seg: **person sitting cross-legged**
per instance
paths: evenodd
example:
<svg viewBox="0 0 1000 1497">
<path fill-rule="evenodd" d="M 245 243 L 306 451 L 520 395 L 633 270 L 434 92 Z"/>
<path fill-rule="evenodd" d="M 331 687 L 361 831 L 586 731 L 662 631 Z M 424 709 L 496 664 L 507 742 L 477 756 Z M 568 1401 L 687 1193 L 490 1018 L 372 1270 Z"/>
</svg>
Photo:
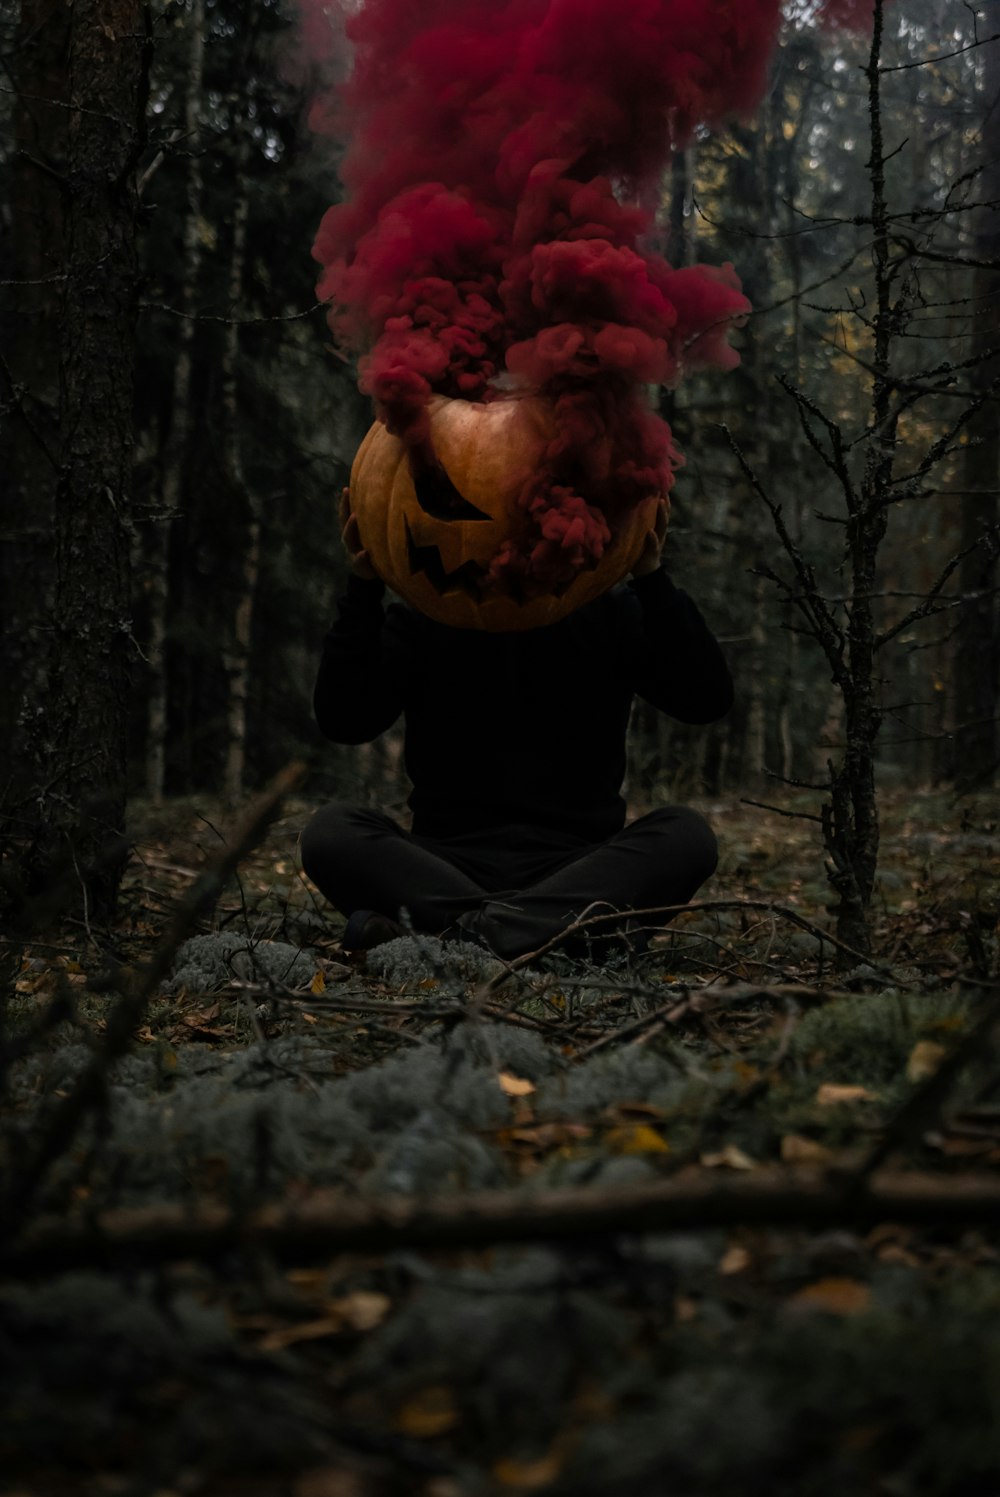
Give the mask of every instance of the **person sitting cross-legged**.
<svg viewBox="0 0 1000 1497">
<path fill-rule="evenodd" d="M 716 869 L 716 836 L 699 812 L 667 805 L 626 824 L 623 795 L 627 725 L 634 695 L 684 723 L 705 724 L 724 716 L 732 703 L 732 682 L 722 651 L 691 598 L 675 586 L 662 565 L 665 505 L 628 580 L 554 624 L 526 631 L 499 633 L 453 628 L 432 620 L 403 603 L 382 604 L 385 590 L 360 542 L 357 523 L 345 504 L 343 536 L 353 566 L 334 626 L 326 637 L 315 692 L 315 712 L 321 732 L 338 744 L 368 743 L 404 716 L 404 762 L 412 783 L 410 831 L 380 811 L 334 802 L 317 811 L 302 833 L 301 856 L 305 873 L 347 918 L 343 947 L 362 951 L 410 930 L 477 942 L 505 960 L 562 943 L 570 953 L 585 949 L 585 933 L 622 939 L 630 929 L 630 912 L 686 904 Z M 604 913 L 610 918 L 585 927 L 580 921 Z M 669 913 L 642 923 L 666 924 Z"/>
</svg>

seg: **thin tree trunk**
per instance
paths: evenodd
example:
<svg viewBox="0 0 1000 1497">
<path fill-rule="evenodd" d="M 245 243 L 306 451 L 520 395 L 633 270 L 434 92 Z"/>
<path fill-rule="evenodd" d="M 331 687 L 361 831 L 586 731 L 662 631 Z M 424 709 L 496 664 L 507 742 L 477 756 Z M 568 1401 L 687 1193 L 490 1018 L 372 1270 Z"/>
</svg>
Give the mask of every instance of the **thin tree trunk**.
<svg viewBox="0 0 1000 1497">
<path fill-rule="evenodd" d="M 195 328 L 194 316 L 202 258 L 202 207 L 203 185 L 200 154 L 197 148 L 203 88 L 205 29 L 204 0 L 192 0 L 185 116 L 185 144 L 189 153 L 186 184 L 187 202 L 183 239 L 183 277 L 179 300 L 182 316 L 178 329 L 178 343 L 172 390 L 170 435 L 164 456 L 161 495 L 163 512 L 154 528 L 150 556 L 146 770 L 146 793 L 157 803 L 164 797 L 167 724 L 167 624 L 169 609 L 169 558 L 173 520 L 180 507 L 191 434 L 191 382 Z"/>
<path fill-rule="evenodd" d="M 823 808 L 825 840 L 831 859 L 830 880 L 838 895 L 837 934 L 847 944 L 866 953 L 870 948 L 869 912 L 877 866 L 880 827 L 875 782 L 874 749 L 883 716 L 877 700 L 875 672 L 876 627 L 874 608 L 878 554 L 887 526 L 886 496 L 891 490 L 899 414 L 893 400 L 892 351 L 901 311 L 893 303 L 893 276 L 890 255 L 881 87 L 883 0 L 875 0 L 871 49 L 866 70 L 869 88 L 872 255 L 876 304 L 873 322 L 872 385 L 870 427 L 864 471 L 859 489 L 851 494 L 847 530 L 848 559 L 851 573 L 851 594 L 847 630 L 847 678 L 843 688 L 845 743 L 843 760 L 831 774 L 830 802 Z"/>
<path fill-rule="evenodd" d="M 54 494 L 59 465 L 60 320 L 65 282 L 66 199 L 69 144 L 69 68 L 70 10 L 59 0 L 22 0 L 15 46 L 17 94 L 13 112 L 14 148 L 10 163 L 10 225 L 0 295 L 0 467 L 4 489 L 0 521 L 0 634 L 4 649 L 4 667 L 0 675 L 0 742 L 4 766 L 2 775 L 8 836 L 21 833 L 15 808 L 33 792 L 33 702 L 45 700 L 54 584 Z"/>
<path fill-rule="evenodd" d="M 775 715 L 774 677 L 783 642 L 767 632 L 768 603 L 763 578 L 758 578 L 753 587 L 746 624 L 750 646 L 747 657 L 750 666 L 742 693 L 746 704 L 745 752 L 740 783 L 749 788 L 759 787 L 765 778 L 769 744 L 768 725 Z M 766 108 L 754 126 L 738 130 L 737 141 L 741 149 L 742 168 L 736 179 L 737 190 L 750 208 L 760 238 L 750 241 L 743 266 L 745 286 L 754 305 L 767 307 L 773 299 L 773 252 L 766 237 L 777 218 L 774 183 L 768 160 L 770 115 Z M 747 332 L 741 372 L 747 387 L 743 403 L 756 411 L 752 449 L 754 464 L 758 472 L 773 472 L 772 381 L 767 378 L 765 344 L 768 334 L 761 324 L 751 319 Z M 736 516 L 736 554 L 752 555 L 757 545 L 762 517 L 754 506 L 741 506 Z"/>
<path fill-rule="evenodd" d="M 955 672 L 957 779 L 961 785 L 982 785 L 993 780 L 997 767 L 997 724 L 1000 665 L 1000 634 L 994 590 L 997 580 L 996 545 L 976 545 L 997 525 L 1000 487 L 1000 391 L 995 390 L 969 423 L 969 442 L 964 454 L 961 549 L 975 547 L 965 559 L 959 572 L 961 589 L 967 600 L 961 612 L 956 641 Z M 984 360 L 970 371 L 972 388 L 984 392 L 998 381 L 1000 358 L 987 356 L 1000 347 L 1000 222 L 1000 43 L 984 45 L 982 156 L 984 169 L 977 183 L 976 198 L 989 205 L 979 211 L 971 257 L 985 263 L 974 271 L 973 296 L 976 313 L 971 354 Z"/>
<path fill-rule="evenodd" d="M 240 331 L 238 313 L 242 297 L 249 212 L 249 189 L 247 175 L 249 144 L 246 128 L 242 128 L 236 155 L 236 194 L 233 215 L 229 294 L 230 320 L 226 327 L 223 360 L 223 398 L 225 433 L 225 463 L 229 485 L 246 529 L 240 576 L 240 589 L 233 618 L 229 645 L 223 657 L 228 683 L 227 726 L 227 750 L 224 774 L 224 794 L 233 801 L 243 794 L 246 762 L 247 711 L 253 612 L 260 562 L 260 521 L 247 486 L 243 463 L 239 420 L 238 383 L 240 352 Z"/>
<path fill-rule="evenodd" d="M 767 699 L 769 680 L 765 667 L 769 654 L 773 656 L 777 642 L 772 639 L 769 650 L 765 623 L 766 603 L 763 578 L 758 578 L 754 584 L 750 635 L 754 668 L 747 686 L 748 705 L 747 720 L 747 760 L 744 770 L 744 783 L 751 788 L 760 785 L 764 779 L 767 759 L 767 725 L 770 705 Z"/>
</svg>

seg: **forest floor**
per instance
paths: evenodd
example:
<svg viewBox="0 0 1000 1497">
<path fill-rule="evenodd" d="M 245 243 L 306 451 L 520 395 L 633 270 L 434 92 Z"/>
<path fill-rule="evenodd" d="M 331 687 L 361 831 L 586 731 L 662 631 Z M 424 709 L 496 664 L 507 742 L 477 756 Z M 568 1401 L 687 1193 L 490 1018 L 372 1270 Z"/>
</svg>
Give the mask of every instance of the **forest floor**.
<svg viewBox="0 0 1000 1497">
<path fill-rule="evenodd" d="M 1000 1070 L 993 1037 L 1000 1018 L 1000 797 L 886 796 L 874 955 L 867 963 L 835 949 L 817 824 L 786 813 L 813 808 L 786 798 L 777 812 L 734 800 L 702 805 L 720 834 L 723 861 L 702 899 L 641 953 L 617 964 L 543 958 L 511 971 L 457 948 L 411 939 L 352 961 L 338 947 L 339 924 L 298 871 L 296 842 L 311 806 L 290 799 L 141 1007 L 123 1010 L 182 902 L 228 838 L 219 808 L 195 801 L 135 810 L 133 855 L 113 932 L 67 923 L 25 950 L 5 1012 L 2 1128 L 11 1214 L 0 1235 L 0 1497 L 410 1497 L 451 1497 L 789 1493 L 972 1497 L 999 1490 Z M 130 1045 L 101 1072 L 100 1048 L 113 1042 L 125 1014 Z M 982 1217 L 960 1205 L 969 1188 L 981 1192 Z"/>
</svg>

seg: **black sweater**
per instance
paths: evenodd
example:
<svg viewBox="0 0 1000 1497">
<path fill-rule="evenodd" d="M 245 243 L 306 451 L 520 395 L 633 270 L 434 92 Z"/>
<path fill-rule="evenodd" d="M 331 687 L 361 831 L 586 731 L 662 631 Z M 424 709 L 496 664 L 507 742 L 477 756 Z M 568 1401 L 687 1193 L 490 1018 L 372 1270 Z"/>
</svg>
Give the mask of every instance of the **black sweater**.
<svg viewBox="0 0 1000 1497">
<path fill-rule="evenodd" d="M 609 592 L 554 625 L 522 632 L 492 633 L 449 628 L 397 602 L 382 610 L 383 584 L 351 577 L 335 625 L 326 637 L 314 698 L 317 723 L 329 740 L 350 744 L 371 741 L 405 713 L 405 764 L 412 783 L 413 831 L 426 836 L 446 836 L 518 823 L 554 828 L 597 841 L 614 834 L 624 823 L 625 734 L 634 693 L 680 721 L 705 724 L 724 715 L 732 703 L 732 682 L 722 652 L 692 600 L 661 569 Z"/>
</svg>

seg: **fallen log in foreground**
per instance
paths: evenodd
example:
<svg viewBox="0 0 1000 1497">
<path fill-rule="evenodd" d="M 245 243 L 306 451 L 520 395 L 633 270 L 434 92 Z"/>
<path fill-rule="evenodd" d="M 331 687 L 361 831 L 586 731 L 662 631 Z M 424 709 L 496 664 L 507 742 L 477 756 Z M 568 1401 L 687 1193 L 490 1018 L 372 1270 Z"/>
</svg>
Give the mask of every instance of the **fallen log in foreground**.
<svg viewBox="0 0 1000 1497">
<path fill-rule="evenodd" d="M 863 1229 L 884 1222 L 954 1228 L 1000 1224 L 1000 1177 L 983 1173 L 941 1175 L 923 1172 L 881 1171 L 864 1180 L 835 1173 L 761 1169 L 745 1174 L 696 1173 L 614 1190 L 576 1187 L 535 1192 L 497 1191 L 425 1198 L 387 1197 L 363 1202 L 325 1189 L 295 1201 L 240 1210 L 217 1204 L 98 1211 L 85 1218 L 41 1218 L 0 1250 L 0 1276 L 32 1277 L 70 1269 L 149 1265 L 187 1258 L 209 1260 L 247 1249 L 294 1261 L 328 1258 L 339 1254 L 484 1247 L 498 1243 L 581 1240 L 630 1234 L 681 1232 L 740 1226 L 825 1228 L 837 1226 Z"/>
</svg>

